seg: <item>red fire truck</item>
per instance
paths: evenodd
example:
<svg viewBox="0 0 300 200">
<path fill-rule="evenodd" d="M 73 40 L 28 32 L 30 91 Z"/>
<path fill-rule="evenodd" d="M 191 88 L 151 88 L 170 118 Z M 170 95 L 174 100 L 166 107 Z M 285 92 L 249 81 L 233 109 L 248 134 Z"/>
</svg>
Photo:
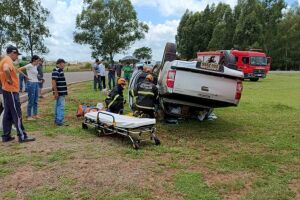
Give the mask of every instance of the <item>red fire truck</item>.
<svg viewBox="0 0 300 200">
<path fill-rule="evenodd" d="M 265 78 L 269 71 L 270 70 L 271 58 L 266 56 L 266 54 L 261 52 L 256 51 L 252 51 L 226 50 L 218 50 L 220 51 L 199 52 L 197 55 L 198 60 L 206 62 L 213 58 L 216 63 L 223 64 L 228 67 L 244 72 L 244 79 L 249 79 L 252 81 L 257 81 L 261 78 Z"/>
</svg>

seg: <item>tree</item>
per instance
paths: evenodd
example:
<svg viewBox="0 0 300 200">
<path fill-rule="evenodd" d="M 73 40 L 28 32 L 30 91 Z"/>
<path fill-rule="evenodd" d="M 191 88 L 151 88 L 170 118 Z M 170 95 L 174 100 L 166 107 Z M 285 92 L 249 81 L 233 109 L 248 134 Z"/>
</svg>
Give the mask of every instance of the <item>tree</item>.
<svg viewBox="0 0 300 200">
<path fill-rule="evenodd" d="M 235 46 L 241 49 L 243 49 L 253 47 L 257 48 L 261 47 L 261 43 L 263 34 L 263 30 L 262 19 L 260 15 L 260 14 L 264 12 L 261 3 L 257 0 L 241 0 L 237 6 L 241 6 L 241 10 L 237 22 L 234 36 Z"/>
<path fill-rule="evenodd" d="M 188 58 L 193 54 L 192 49 L 192 44 L 190 39 L 191 35 L 192 27 L 190 21 L 191 16 L 193 16 L 193 13 L 188 10 L 186 10 L 180 21 L 179 25 L 177 29 L 176 41 L 177 49 L 178 52 L 182 58 Z"/>
<path fill-rule="evenodd" d="M 103 56 L 109 56 L 112 62 L 114 55 L 128 49 L 131 44 L 137 40 L 144 38 L 144 33 L 148 31 L 148 26 L 145 24 L 138 21 L 136 13 L 132 5 L 130 0 L 84 0 L 84 7 L 81 13 L 76 17 L 76 30 L 74 34 L 74 42 L 81 44 L 89 44 L 92 50 L 92 57 Z"/>
<path fill-rule="evenodd" d="M 20 48 L 26 52 L 29 52 L 32 57 L 36 53 L 41 53 L 43 54 L 48 53 L 49 50 L 47 48 L 44 44 L 44 38 L 50 37 L 49 29 L 45 25 L 46 20 L 49 15 L 49 11 L 42 6 L 40 0 L 19 0 L 19 12 L 18 17 L 16 23 L 17 27 L 16 28 L 21 37 L 19 37 L 16 34 L 14 39 L 15 39 L 14 43 L 19 44 Z"/>
<path fill-rule="evenodd" d="M 4 45 L 10 42 L 10 36 L 15 35 L 16 31 L 17 32 L 14 28 L 15 27 L 15 23 L 13 19 L 16 18 L 16 17 L 18 13 L 17 10 L 19 9 L 15 9 L 16 5 L 18 6 L 18 0 L 1 0 L 0 7 L 0 22 L 1 26 L 0 27 L 0 53 L 1 55 Z"/>
<path fill-rule="evenodd" d="M 152 49 L 148 47 L 143 47 L 136 49 L 133 54 L 133 56 L 137 58 L 137 59 L 150 60 L 152 57 Z"/>
</svg>

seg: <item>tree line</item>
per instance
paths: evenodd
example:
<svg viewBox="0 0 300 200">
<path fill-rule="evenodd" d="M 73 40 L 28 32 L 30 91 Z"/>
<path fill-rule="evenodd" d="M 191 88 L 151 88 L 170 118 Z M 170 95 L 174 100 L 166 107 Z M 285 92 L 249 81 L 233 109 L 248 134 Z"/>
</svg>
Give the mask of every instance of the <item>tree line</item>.
<svg viewBox="0 0 300 200">
<path fill-rule="evenodd" d="M 177 49 L 180 57 L 184 59 L 191 59 L 195 57 L 197 52 L 202 51 L 214 50 L 233 49 L 245 50 L 254 49 L 262 49 L 266 54 L 272 58 L 272 70 L 300 70 L 300 9 L 297 3 L 289 7 L 283 0 L 238 0 L 237 4 L 233 9 L 227 4 L 223 3 L 208 5 L 202 12 L 192 12 L 187 10 L 181 18 L 177 31 L 176 39 Z"/>
</svg>

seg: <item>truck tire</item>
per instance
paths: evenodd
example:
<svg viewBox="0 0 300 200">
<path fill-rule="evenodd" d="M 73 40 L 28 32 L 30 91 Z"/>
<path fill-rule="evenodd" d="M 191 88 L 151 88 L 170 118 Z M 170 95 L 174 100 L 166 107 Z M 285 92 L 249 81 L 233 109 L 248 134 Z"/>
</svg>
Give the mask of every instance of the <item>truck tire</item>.
<svg viewBox="0 0 300 200">
<path fill-rule="evenodd" d="M 259 78 L 255 77 L 257 78 L 250 78 L 250 82 L 251 81 L 255 82 L 259 80 Z"/>
<path fill-rule="evenodd" d="M 163 67 L 166 61 L 172 61 L 176 60 L 176 45 L 173 43 L 167 43 L 165 47 L 162 59 L 161 66 Z"/>
</svg>

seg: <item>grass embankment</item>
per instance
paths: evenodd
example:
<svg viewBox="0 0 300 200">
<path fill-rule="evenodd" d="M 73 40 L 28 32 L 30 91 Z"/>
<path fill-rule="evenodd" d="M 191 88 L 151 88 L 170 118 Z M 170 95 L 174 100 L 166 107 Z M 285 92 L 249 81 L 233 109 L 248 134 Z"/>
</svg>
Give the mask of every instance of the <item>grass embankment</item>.
<svg viewBox="0 0 300 200">
<path fill-rule="evenodd" d="M 65 67 L 65 72 L 76 72 L 87 71 L 91 71 L 91 67 L 92 65 L 88 63 L 78 64 L 69 64 L 67 63 Z M 51 65 L 47 65 L 49 64 L 45 65 L 44 66 L 44 73 L 48 73 L 52 72 L 54 67 L 55 67 L 55 64 Z"/>
<path fill-rule="evenodd" d="M 62 128 L 53 125 L 53 101 L 50 97 L 40 102 L 40 109 L 43 120 L 32 122 L 25 122 L 26 129 L 37 137 L 37 141 L 29 144 L 20 144 L 14 143 L 0 145 L 0 199 L 119 199 L 271 199 L 300 199 L 300 189 L 300 88 L 300 73 L 295 74 L 272 74 L 267 79 L 256 82 L 244 82 L 244 91 L 239 107 L 214 110 L 219 119 L 215 121 L 200 122 L 193 120 L 184 121 L 177 125 L 158 124 L 157 132 L 162 142 L 162 146 L 155 146 L 151 144 L 142 145 L 139 151 L 133 150 L 129 142 L 119 137 L 97 137 L 92 130 L 86 131 L 81 129 L 81 120 L 75 117 L 77 106 L 80 102 L 94 104 L 103 100 L 105 96 L 93 91 L 91 83 L 87 83 L 71 86 L 71 91 L 66 103 L 66 118 L 72 126 Z"/>
</svg>

